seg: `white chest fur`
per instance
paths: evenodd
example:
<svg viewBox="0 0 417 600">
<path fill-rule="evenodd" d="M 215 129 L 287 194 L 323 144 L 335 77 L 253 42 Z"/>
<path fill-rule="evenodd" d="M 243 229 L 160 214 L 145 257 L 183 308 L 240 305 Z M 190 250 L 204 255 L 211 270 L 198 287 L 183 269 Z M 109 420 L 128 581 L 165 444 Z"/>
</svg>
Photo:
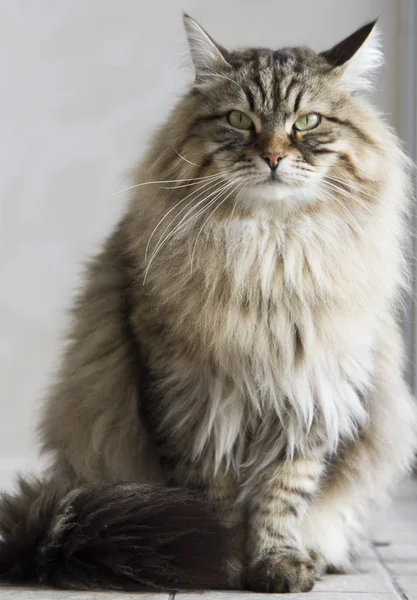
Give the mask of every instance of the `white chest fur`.
<svg viewBox="0 0 417 600">
<path fill-rule="evenodd" d="M 226 462 L 238 469 L 244 467 L 257 471 L 280 453 L 306 452 L 312 442 L 324 442 L 330 451 L 334 450 L 342 437 L 354 436 L 368 418 L 362 397 L 371 386 L 374 348 L 378 327 L 378 315 L 384 302 L 384 291 L 370 276 L 370 261 L 363 260 L 361 244 L 342 221 L 327 228 L 316 219 L 308 219 L 295 229 L 249 222 L 244 226 L 223 228 L 203 235 L 194 257 L 193 275 L 185 261 L 182 274 L 184 294 L 171 294 L 177 304 L 175 314 L 182 314 L 176 325 L 182 336 L 187 335 L 196 348 L 202 348 L 187 369 L 189 395 L 195 397 L 171 407 L 169 415 L 189 425 L 194 431 L 192 449 L 195 457 L 208 454 L 215 469 Z M 170 293 L 169 286 L 165 286 L 165 293 Z M 262 445 L 263 459 L 258 451 Z"/>
</svg>

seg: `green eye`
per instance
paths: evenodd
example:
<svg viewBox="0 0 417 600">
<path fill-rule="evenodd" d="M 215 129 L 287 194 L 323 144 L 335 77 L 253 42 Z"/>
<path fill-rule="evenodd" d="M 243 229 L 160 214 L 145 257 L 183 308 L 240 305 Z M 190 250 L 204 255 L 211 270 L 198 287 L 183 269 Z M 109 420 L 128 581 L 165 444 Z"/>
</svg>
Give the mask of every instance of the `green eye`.
<svg viewBox="0 0 417 600">
<path fill-rule="evenodd" d="M 250 130 L 253 126 L 253 122 L 247 115 L 242 112 L 237 110 L 234 110 L 229 113 L 228 118 L 229 123 L 234 127 L 241 130 Z"/>
<path fill-rule="evenodd" d="M 315 128 L 320 124 L 321 118 L 319 114 L 315 113 L 311 113 L 300 117 L 296 120 L 294 124 L 294 128 L 299 131 L 307 131 L 311 130 Z"/>
</svg>

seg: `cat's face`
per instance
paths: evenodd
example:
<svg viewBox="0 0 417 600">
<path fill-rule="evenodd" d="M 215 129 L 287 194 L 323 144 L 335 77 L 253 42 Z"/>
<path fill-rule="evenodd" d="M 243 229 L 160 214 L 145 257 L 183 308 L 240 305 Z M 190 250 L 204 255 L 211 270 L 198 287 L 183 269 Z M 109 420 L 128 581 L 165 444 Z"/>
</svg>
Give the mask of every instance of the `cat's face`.
<svg viewBox="0 0 417 600">
<path fill-rule="evenodd" d="M 277 51 L 254 49 L 237 52 L 228 52 L 214 43 L 192 19 L 185 18 L 193 60 L 196 68 L 196 80 L 191 93 L 195 99 L 196 113 L 189 129 L 190 139 L 183 147 L 184 157 L 201 163 L 202 172 L 222 173 L 226 181 L 235 182 L 242 202 L 251 202 L 257 199 L 263 203 L 284 201 L 289 206 L 309 203 L 328 194 L 337 181 L 328 177 L 342 177 L 345 171 L 352 177 L 360 178 L 360 170 L 369 158 L 364 150 L 372 145 L 372 138 L 355 113 L 355 102 L 351 100 L 353 93 L 369 85 L 367 74 L 380 60 L 373 24 L 367 25 L 330 51 L 321 55 L 304 48 L 294 48 Z"/>
</svg>

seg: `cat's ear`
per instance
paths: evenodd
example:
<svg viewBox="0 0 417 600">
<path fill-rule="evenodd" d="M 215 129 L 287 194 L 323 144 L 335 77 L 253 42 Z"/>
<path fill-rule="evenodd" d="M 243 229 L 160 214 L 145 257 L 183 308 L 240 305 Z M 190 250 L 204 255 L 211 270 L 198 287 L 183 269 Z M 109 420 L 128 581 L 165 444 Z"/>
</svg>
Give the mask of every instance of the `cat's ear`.
<svg viewBox="0 0 417 600">
<path fill-rule="evenodd" d="M 348 37 L 327 51 L 321 53 L 321 56 L 325 58 L 334 69 L 337 72 L 344 78 L 349 86 L 353 89 L 366 90 L 371 88 L 376 69 L 383 63 L 383 55 L 381 50 L 380 35 L 375 20 L 363 26 Z"/>
<path fill-rule="evenodd" d="M 184 13 L 184 24 L 188 40 L 191 56 L 197 75 L 201 74 L 214 72 L 222 66 L 228 66 L 226 58 L 226 50 L 212 40 L 210 36 L 203 30 L 197 22 L 188 15 Z"/>
</svg>

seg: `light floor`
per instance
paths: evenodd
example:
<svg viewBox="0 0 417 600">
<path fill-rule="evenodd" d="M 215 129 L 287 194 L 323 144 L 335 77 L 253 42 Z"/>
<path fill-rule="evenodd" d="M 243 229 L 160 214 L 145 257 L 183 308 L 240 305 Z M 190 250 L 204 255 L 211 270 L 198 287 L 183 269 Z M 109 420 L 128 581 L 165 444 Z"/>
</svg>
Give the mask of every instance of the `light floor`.
<svg viewBox="0 0 417 600">
<path fill-rule="evenodd" d="M 281 595 L 291 600 L 417 600 L 417 480 L 402 486 L 389 512 L 379 520 L 374 536 L 376 545 L 362 561 L 360 571 L 356 574 L 327 576 L 324 580 L 317 583 L 313 591 L 308 594 Z M 0 587 L 0 600 L 111 600 L 132 600 L 138 598 L 142 600 L 174 600 L 174 594 L 138 594 L 91 592 L 82 593 L 41 589 Z M 262 594 L 227 592 L 206 592 L 202 593 L 175 593 L 175 600 L 232 600 L 240 596 L 242 600 L 265 600 L 266 596 Z"/>
</svg>

